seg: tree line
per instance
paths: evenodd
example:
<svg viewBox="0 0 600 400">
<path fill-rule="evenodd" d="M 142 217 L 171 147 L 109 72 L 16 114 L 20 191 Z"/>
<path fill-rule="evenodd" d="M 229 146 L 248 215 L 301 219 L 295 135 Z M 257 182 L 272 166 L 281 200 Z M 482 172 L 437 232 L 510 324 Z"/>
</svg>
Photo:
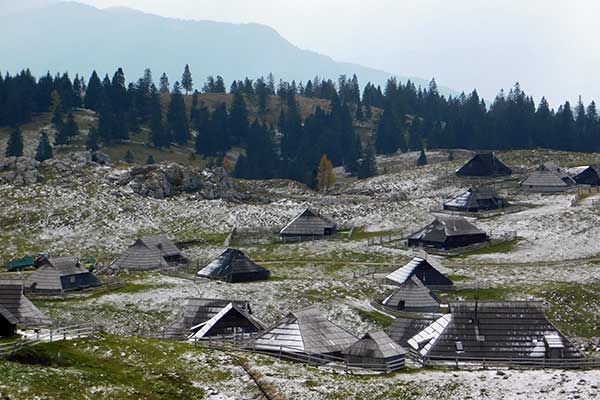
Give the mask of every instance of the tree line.
<svg viewBox="0 0 600 400">
<path fill-rule="evenodd" d="M 367 83 L 361 91 L 357 76 L 342 76 L 335 82 L 317 77 L 306 82 L 276 82 L 272 74 L 253 80 L 249 78 L 233 81 L 227 91 L 223 77 L 208 77 L 200 90 L 195 90 L 190 68 L 186 65 L 180 80 L 171 84 L 166 74 L 161 74 L 157 87 L 148 68 L 136 82 L 126 83 L 124 71 L 119 68 L 111 77 L 107 74 L 101 79 L 95 70 L 87 80 L 77 75 L 72 81 L 68 74 L 46 75 L 36 80 L 27 69 L 15 75 L 0 76 L 0 125 L 18 126 L 29 121 L 35 113 L 50 112 L 57 131 L 54 145 L 66 145 L 80 133 L 72 113 L 74 109 L 83 107 L 98 112 L 98 124 L 88 134 L 87 147 L 94 150 L 128 140 L 131 133 L 141 132 L 142 127 L 149 129 L 148 144 L 158 148 L 193 145 L 195 153 L 220 163 L 233 147 L 242 149 L 234 172 L 236 176 L 249 179 L 288 178 L 317 186 L 320 166 L 325 155 L 332 168 L 340 166 L 355 176 L 368 177 L 376 173 L 375 155 L 435 148 L 498 149 L 525 149 L 537 147 L 579 151 L 600 151 L 600 123 L 594 101 L 585 107 L 581 101 L 573 108 L 568 101 L 554 111 L 543 97 L 538 105 L 516 84 L 506 95 L 502 90 L 489 107 L 477 92 L 447 98 L 439 93 L 434 79 L 427 88 L 416 87 L 412 82 L 400 83 L 391 77 L 383 88 Z M 317 108 L 313 114 L 302 118 L 298 96 L 329 100 L 328 109 Z M 231 93 L 234 99 L 229 107 L 223 102 L 211 108 L 202 101 L 200 93 Z M 373 107 L 383 110 L 373 135 L 359 136 L 355 128 L 362 122 L 373 120 Z M 266 116 L 272 96 L 278 96 L 283 106 L 277 121 L 269 125 Z M 41 154 L 52 154 L 47 134 L 40 139 Z M 19 140 L 13 133 L 15 146 L 8 154 L 18 154 Z M 250 103 L 259 111 L 251 116 L 248 108 Z M 191 93 L 191 112 L 185 98 Z"/>
</svg>

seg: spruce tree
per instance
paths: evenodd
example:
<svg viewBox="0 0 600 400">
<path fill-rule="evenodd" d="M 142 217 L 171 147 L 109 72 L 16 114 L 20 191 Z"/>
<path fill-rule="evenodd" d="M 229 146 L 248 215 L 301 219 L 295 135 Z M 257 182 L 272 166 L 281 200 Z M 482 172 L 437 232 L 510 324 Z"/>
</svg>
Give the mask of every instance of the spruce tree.
<svg viewBox="0 0 600 400">
<path fill-rule="evenodd" d="M 97 71 L 93 71 L 89 81 L 85 92 L 84 103 L 85 108 L 97 111 L 100 104 L 102 89 L 102 83 L 96 72 Z"/>
<path fill-rule="evenodd" d="M 50 109 L 53 115 L 51 121 L 57 130 L 61 129 L 63 125 L 63 114 L 64 110 L 61 98 L 59 93 L 56 89 L 52 93 L 52 100 L 51 104 Z"/>
<path fill-rule="evenodd" d="M 184 100 L 179 82 L 176 82 L 171 96 L 171 100 L 167 114 L 167 129 L 169 135 L 175 143 L 183 145 L 187 143 L 190 137 L 190 130 Z"/>
<path fill-rule="evenodd" d="M 151 90 L 150 104 L 151 114 L 150 128 L 151 132 L 151 139 L 154 146 L 158 148 L 169 147 L 171 139 L 167 131 L 164 126 L 163 119 L 163 114 L 160 100 L 160 96 L 154 87 Z"/>
<path fill-rule="evenodd" d="M 417 166 L 422 166 L 427 165 L 427 158 L 424 149 L 422 148 L 420 152 L 420 154 L 417 161 Z"/>
<path fill-rule="evenodd" d="M 377 164 L 375 154 L 375 148 L 370 144 L 366 146 L 361 162 L 358 178 L 363 179 L 371 177 L 377 175 Z"/>
<path fill-rule="evenodd" d="M 152 165 L 157 163 L 156 162 L 153 156 L 154 155 L 149 155 L 146 161 L 147 166 L 148 165 Z"/>
<path fill-rule="evenodd" d="M 90 128 L 86 142 L 86 148 L 90 151 L 94 152 L 98 150 L 99 150 L 99 138 L 98 131 L 96 128 L 92 127 L 93 128 Z"/>
<path fill-rule="evenodd" d="M 248 120 L 248 112 L 244 96 L 241 91 L 237 91 L 234 95 L 234 97 L 230 112 L 230 118 L 229 127 L 231 131 L 232 144 L 237 145 L 244 144 L 247 138 L 249 125 Z"/>
<path fill-rule="evenodd" d="M 5 152 L 6 157 L 19 157 L 23 156 L 23 151 L 24 147 L 22 134 L 20 129 L 17 127 L 10 134 Z"/>
<path fill-rule="evenodd" d="M 160 93 L 167 94 L 170 92 L 170 85 L 168 77 L 166 74 L 167 73 L 163 73 L 160 79 L 159 88 Z"/>
<path fill-rule="evenodd" d="M 182 78 L 181 84 L 184 89 L 185 89 L 187 96 L 193 89 L 193 81 L 191 73 L 189 67 L 190 66 L 186 64 Z"/>
<path fill-rule="evenodd" d="M 70 139 L 74 137 L 79 135 L 80 133 L 78 125 L 75 120 L 73 113 L 69 113 L 67 117 L 67 120 L 65 124 L 64 129 L 66 137 Z"/>
<path fill-rule="evenodd" d="M 39 143 L 36 150 L 36 154 L 35 159 L 40 162 L 53 158 L 53 150 L 49 140 L 48 135 L 45 131 L 41 132 Z"/>
<path fill-rule="evenodd" d="M 135 159 L 135 158 L 131 150 L 129 149 L 128 149 L 124 158 L 124 161 L 129 164 L 134 163 Z"/>
</svg>

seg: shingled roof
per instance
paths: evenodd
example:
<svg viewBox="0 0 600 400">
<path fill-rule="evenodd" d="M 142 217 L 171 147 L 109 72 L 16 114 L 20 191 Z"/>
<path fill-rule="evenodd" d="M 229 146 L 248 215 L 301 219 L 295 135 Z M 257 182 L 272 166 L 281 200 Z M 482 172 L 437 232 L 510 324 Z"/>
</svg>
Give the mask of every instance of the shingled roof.
<svg viewBox="0 0 600 400">
<path fill-rule="evenodd" d="M 404 285 L 415 275 L 421 283 L 428 287 L 451 286 L 453 282 L 433 266 L 431 262 L 421 257 L 414 257 L 409 263 L 386 276 L 386 280 L 395 285 Z"/>
<path fill-rule="evenodd" d="M 235 302 L 229 302 L 218 310 L 212 317 L 189 328 L 193 332 L 189 337 L 190 340 L 202 339 L 208 337 L 228 335 L 243 335 L 254 334 L 264 329 L 265 325 L 251 315 L 249 309 Z"/>
<path fill-rule="evenodd" d="M 82 265 L 78 257 L 68 256 L 66 257 L 51 257 L 43 261 L 41 266 L 35 271 L 30 276 L 27 280 L 27 289 L 40 292 L 58 292 L 81 289 L 100 285 L 100 283 L 94 274 L 93 274 Z"/>
<path fill-rule="evenodd" d="M 141 241 L 149 247 L 155 247 L 159 249 L 162 256 L 166 259 L 172 258 L 176 257 L 185 258 L 182 252 L 166 234 L 157 234 L 159 235 L 154 235 L 142 237 Z"/>
<path fill-rule="evenodd" d="M 23 283 L 19 280 L 0 280 L 0 305 L 17 320 L 17 323 L 23 327 L 32 327 L 50 325 L 52 321 L 41 312 L 23 293 Z"/>
<path fill-rule="evenodd" d="M 115 269 L 119 269 L 137 271 L 144 271 L 158 269 L 168 267 L 168 264 L 163 257 L 161 251 L 156 246 L 148 245 L 142 240 L 138 239 L 135 243 L 126 250 L 118 259 L 114 261 L 111 267 Z"/>
<path fill-rule="evenodd" d="M 444 203 L 443 208 L 446 210 L 454 211 L 473 212 L 493 210 L 504 208 L 508 206 L 507 202 L 503 199 L 497 196 L 495 189 L 491 188 L 471 188 L 466 191 Z"/>
<path fill-rule="evenodd" d="M 191 298 L 187 300 L 185 305 L 182 319 L 175 326 L 185 330 L 189 330 L 193 327 L 209 320 L 219 313 L 222 309 L 230 303 L 234 304 L 241 309 L 244 310 L 250 314 L 251 312 L 249 301 L 245 301 L 226 299 Z"/>
<path fill-rule="evenodd" d="M 280 235 L 293 237 L 308 236 L 322 236 L 331 235 L 336 233 L 336 224 L 332 221 L 313 210 L 307 208 L 299 214 L 280 231 Z"/>
<path fill-rule="evenodd" d="M 391 309 L 401 311 L 423 313 L 434 313 L 438 311 L 440 306 L 440 301 L 414 274 L 409 280 L 396 289 L 387 297 L 382 302 L 383 305 Z"/>
<path fill-rule="evenodd" d="M 392 371 L 403 368 L 405 364 L 405 356 L 406 352 L 400 345 L 396 343 L 383 331 L 375 331 L 366 333 L 364 336 L 342 352 L 350 365 L 363 366 L 369 369 L 381 370 L 383 369 Z"/>
<path fill-rule="evenodd" d="M 416 246 L 420 244 L 427 246 L 433 246 L 449 248 L 466 246 L 477 243 L 484 242 L 489 239 L 486 233 L 469 222 L 464 217 L 448 216 L 437 216 L 434 221 L 412 235 L 408 239 L 409 245 Z"/>
<path fill-rule="evenodd" d="M 250 342 L 248 346 L 256 349 L 272 351 L 296 352 L 307 354 L 328 354 L 340 352 L 356 342 L 357 338 L 347 331 L 325 318 L 315 306 L 290 313 L 271 328 L 266 330 Z"/>
<path fill-rule="evenodd" d="M 397 317 L 387 329 L 387 334 L 397 343 L 407 348 L 409 340 L 434 322 L 434 318 L 425 316 L 421 318 L 407 318 Z"/>
<path fill-rule="evenodd" d="M 482 154 L 477 154 L 457 171 L 456 174 L 460 176 L 487 177 L 492 177 L 503 176 L 512 174 L 512 170 L 504 164 L 496 157 L 495 153 L 480 153 Z"/>
<path fill-rule="evenodd" d="M 576 184 L 576 182 L 569 176 L 565 173 L 561 173 L 554 170 L 544 169 L 539 169 L 532 172 L 520 185 L 527 188 L 548 188 L 565 189 Z"/>
<path fill-rule="evenodd" d="M 576 183 L 582 185 L 589 185 L 596 186 L 600 185 L 600 176 L 597 171 L 600 171 L 600 167 L 596 165 L 591 165 L 589 166 L 583 166 L 571 168 L 567 169 L 567 171 Z"/>
<path fill-rule="evenodd" d="M 409 345 L 423 356 L 430 358 L 451 360 L 460 357 L 475 359 L 491 359 L 495 358 L 514 359 L 549 358 L 555 359 L 566 358 L 581 358 L 581 354 L 572 343 L 557 330 L 546 318 L 542 304 L 538 302 L 498 301 L 485 302 L 469 301 L 450 303 L 451 314 L 447 314 L 435 321 L 408 341 Z"/>
<path fill-rule="evenodd" d="M 196 274 L 200 277 L 205 277 L 211 279 L 221 280 L 232 283 L 265 280 L 270 277 L 270 271 L 260 266 L 252 261 L 241 251 L 237 249 L 228 249 Z"/>
</svg>

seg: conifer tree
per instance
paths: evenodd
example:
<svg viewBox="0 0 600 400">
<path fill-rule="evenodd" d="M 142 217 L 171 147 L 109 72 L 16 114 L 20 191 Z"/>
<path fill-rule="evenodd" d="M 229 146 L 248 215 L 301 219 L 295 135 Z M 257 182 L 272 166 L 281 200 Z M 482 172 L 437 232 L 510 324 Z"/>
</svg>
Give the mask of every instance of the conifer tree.
<svg viewBox="0 0 600 400">
<path fill-rule="evenodd" d="M 64 111 L 60 95 L 58 91 L 55 89 L 52 93 L 52 100 L 51 104 L 50 109 L 53 115 L 51 121 L 54 125 L 57 130 L 62 129 L 63 123 L 63 111 Z"/>
<path fill-rule="evenodd" d="M 86 143 L 86 148 L 90 151 L 94 152 L 99 150 L 99 138 L 98 131 L 96 128 L 92 127 L 89 131 Z"/>
<path fill-rule="evenodd" d="M 193 81 L 191 73 L 189 67 L 190 66 L 186 64 L 182 78 L 181 84 L 184 89 L 185 89 L 187 96 L 193 89 Z"/>
<path fill-rule="evenodd" d="M 99 107 L 101 98 L 102 88 L 102 83 L 99 77 L 94 70 L 89 81 L 85 92 L 84 103 L 85 108 L 97 111 Z"/>
<path fill-rule="evenodd" d="M 160 93 L 167 94 L 170 92 L 170 85 L 168 77 L 166 74 L 167 73 L 163 73 L 160 79 L 159 88 Z"/>
<path fill-rule="evenodd" d="M 247 138 L 249 125 L 248 120 L 248 113 L 244 96 L 240 90 L 234 94 L 234 97 L 230 112 L 230 119 L 229 126 L 231 134 L 232 144 L 237 145 L 244 144 Z"/>
<path fill-rule="evenodd" d="M 422 166 L 427 165 L 427 158 L 423 147 L 420 152 L 420 154 L 417 161 L 417 166 Z"/>
<path fill-rule="evenodd" d="M 157 163 L 156 162 L 153 156 L 154 155 L 149 155 L 146 161 L 147 166 L 148 165 L 152 165 Z"/>
<path fill-rule="evenodd" d="M 150 103 L 151 111 L 151 120 L 150 122 L 151 138 L 153 145 L 158 148 L 169 147 L 171 139 L 167 131 L 164 126 L 163 119 L 163 114 L 160 100 L 160 96 L 154 87 L 152 88 Z"/>
<path fill-rule="evenodd" d="M 317 187 L 319 191 L 326 191 L 335 185 L 336 178 L 333 170 L 333 166 L 330 160 L 328 159 L 326 154 L 323 154 L 319 163 L 316 179 L 317 183 Z"/>
<path fill-rule="evenodd" d="M 171 100 L 167 114 L 167 130 L 170 137 L 176 144 L 186 144 L 190 137 L 189 125 L 184 100 L 179 82 L 176 82 L 171 96 Z"/>
<path fill-rule="evenodd" d="M 129 164 L 134 163 L 135 159 L 134 155 L 130 149 L 128 149 L 124 158 L 124 161 Z"/>
<path fill-rule="evenodd" d="M 40 162 L 53 158 L 53 150 L 49 140 L 48 135 L 45 131 L 41 132 L 41 133 L 39 142 L 36 151 L 35 159 Z"/>
<path fill-rule="evenodd" d="M 377 175 L 377 166 L 374 147 L 370 144 L 368 144 L 365 149 L 362 160 L 361 160 L 359 173 L 357 178 L 364 179 Z"/>
<path fill-rule="evenodd" d="M 67 120 L 63 128 L 65 136 L 70 140 L 72 138 L 79 135 L 80 133 L 78 125 L 75 120 L 73 113 L 69 113 L 67 117 Z"/>
<path fill-rule="evenodd" d="M 20 129 L 17 127 L 10 134 L 5 152 L 6 157 L 19 157 L 23 156 L 23 151 L 24 147 L 22 134 Z"/>
</svg>

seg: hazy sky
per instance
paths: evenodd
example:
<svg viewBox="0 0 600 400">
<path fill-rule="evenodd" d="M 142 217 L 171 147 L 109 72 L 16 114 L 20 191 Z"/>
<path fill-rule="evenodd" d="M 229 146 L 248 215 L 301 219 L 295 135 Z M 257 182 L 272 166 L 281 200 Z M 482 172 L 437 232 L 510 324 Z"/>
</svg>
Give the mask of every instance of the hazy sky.
<svg viewBox="0 0 600 400">
<path fill-rule="evenodd" d="M 538 98 L 545 94 L 554 105 L 567 99 L 575 101 L 580 93 L 586 102 L 600 97 L 600 84 L 595 74 L 600 70 L 600 55 L 598 51 L 600 3 L 593 0 L 558 1 L 554 0 L 417 0 L 413 1 L 393 0 L 95 0 L 81 0 L 99 7 L 126 6 L 161 15 L 189 19 L 202 19 L 232 22 L 256 22 L 270 25 L 297 46 L 323 53 L 337 60 L 354 62 L 399 74 L 426 78 L 435 77 L 439 84 L 459 90 L 477 89 L 486 98 L 492 99 L 500 88 L 509 88 L 518 80 L 524 90 Z"/>
</svg>

